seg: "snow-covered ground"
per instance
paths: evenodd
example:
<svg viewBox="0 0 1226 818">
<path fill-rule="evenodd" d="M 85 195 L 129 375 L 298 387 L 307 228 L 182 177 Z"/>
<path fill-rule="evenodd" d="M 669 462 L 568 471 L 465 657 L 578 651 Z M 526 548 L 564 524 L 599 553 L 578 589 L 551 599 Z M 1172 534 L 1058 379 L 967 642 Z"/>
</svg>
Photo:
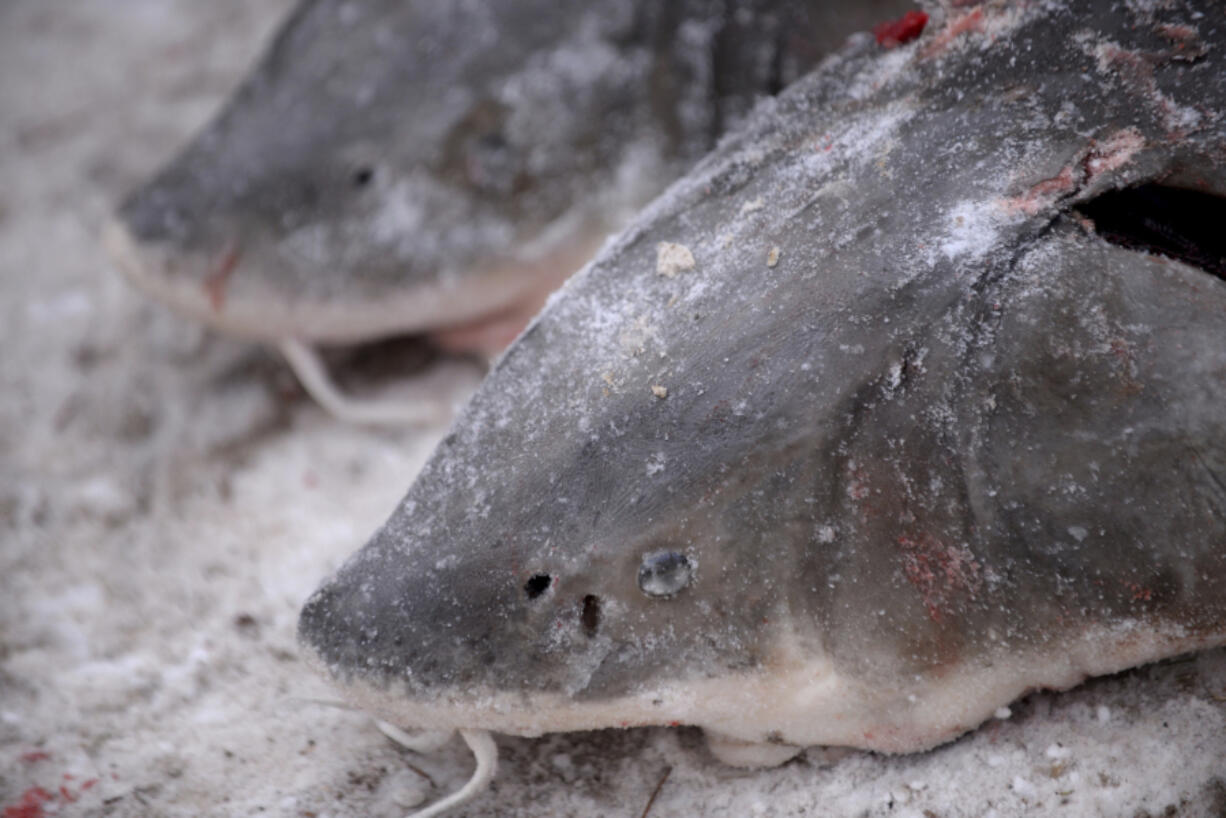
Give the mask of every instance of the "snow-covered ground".
<svg viewBox="0 0 1226 818">
<path fill-rule="evenodd" d="M 335 697 L 298 659 L 293 630 L 302 599 L 386 516 L 443 430 L 384 432 L 340 426 L 304 399 L 273 354 L 188 326 L 130 290 L 99 251 L 97 235 L 110 206 L 206 119 L 244 71 L 289 0 L 8 0 L 0 5 L 0 438 L 0 808 L 5 818 L 64 816 L 398 816 L 457 787 L 469 774 L 472 759 L 458 742 L 433 757 L 420 757 L 391 744 L 362 715 L 317 703 Z M 1226 651 L 1215 651 L 1093 681 L 1071 692 L 1034 694 L 978 731 L 934 752 L 904 757 L 813 749 L 780 768 L 748 772 L 719 765 L 692 729 L 610 731 L 529 739 L 498 737 L 502 767 L 492 789 L 457 813 L 472 816 L 639 816 L 664 776 L 651 816 L 1199 816 L 1226 815 Z M 473 367 L 455 362 L 425 371 L 438 389 L 460 395 L 473 384 Z"/>
</svg>

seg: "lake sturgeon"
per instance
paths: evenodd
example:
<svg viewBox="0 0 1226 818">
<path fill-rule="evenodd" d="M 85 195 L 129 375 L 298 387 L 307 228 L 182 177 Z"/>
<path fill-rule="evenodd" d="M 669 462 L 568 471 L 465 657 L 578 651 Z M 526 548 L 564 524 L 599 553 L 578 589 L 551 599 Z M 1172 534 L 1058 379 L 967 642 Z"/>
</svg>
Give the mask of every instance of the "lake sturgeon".
<svg viewBox="0 0 1226 818">
<path fill-rule="evenodd" d="M 601 0 L 561 4 L 539 1 L 453 3 L 425 0 L 305 0 L 292 13 L 253 72 L 219 115 L 182 153 L 124 201 L 106 235 L 112 253 L 133 283 L 172 307 L 225 332 L 282 346 L 309 389 L 324 403 L 357 420 L 383 418 L 349 405 L 331 389 L 309 347 L 316 344 L 361 342 L 396 334 L 429 333 L 451 348 L 501 349 L 539 308 L 548 292 L 585 262 L 610 232 L 696 161 L 763 96 L 774 93 L 840 45 L 846 35 L 896 12 L 902 0 L 834 4 L 817 0 L 677 0 Z"/>
<path fill-rule="evenodd" d="M 463 731 L 490 770 L 489 730 L 524 735 L 618 726 L 684 724 L 703 727 L 717 756 L 736 763 L 777 763 L 808 745 L 840 745 L 889 752 L 919 751 L 956 738 L 1031 689 L 1064 689 L 1095 675 L 1226 642 L 1226 17 L 1205 3 L 992 4 L 946 10 L 914 44 L 886 53 L 854 49 L 793 86 L 654 203 L 557 294 L 495 366 L 386 524 L 305 602 L 298 631 L 305 655 L 357 705 L 399 726 Z"/>
</svg>

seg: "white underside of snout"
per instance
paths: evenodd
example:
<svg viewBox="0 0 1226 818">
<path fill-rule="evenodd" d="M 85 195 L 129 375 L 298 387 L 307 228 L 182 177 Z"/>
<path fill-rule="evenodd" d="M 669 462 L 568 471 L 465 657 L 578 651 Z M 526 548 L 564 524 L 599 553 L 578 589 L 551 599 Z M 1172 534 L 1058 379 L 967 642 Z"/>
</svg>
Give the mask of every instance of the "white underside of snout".
<svg viewBox="0 0 1226 818">
<path fill-rule="evenodd" d="M 249 262 L 238 247 L 223 259 L 176 253 L 151 245 L 141 245 L 120 221 L 111 221 L 103 230 L 103 244 L 127 278 L 148 295 L 189 317 L 231 335 L 274 344 L 288 338 L 304 343 L 359 343 L 393 336 L 461 328 L 511 309 L 525 301 L 543 302 L 546 295 L 581 267 L 604 241 L 607 232 L 590 224 L 566 236 L 555 236 L 547 247 L 535 244 L 500 262 L 492 262 L 469 274 L 437 277 L 428 281 L 406 280 L 402 288 L 363 300 L 350 295 L 326 297 L 309 292 L 287 293 L 257 286 L 243 274 Z"/>
<path fill-rule="evenodd" d="M 895 753 L 920 751 L 944 743 L 981 724 L 998 709 L 1034 689 L 1066 689 L 1091 676 L 1106 674 L 1176 654 L 1226 644 L 1226 634 L 1190 635 L 1177 628 L 1157 629 L 1133 621 L 1091 627 L 1038 649 L 1012 651 L 1004 644 L 990 655 L 948 665 L 939 672 L 920 676 L 886 673 L 874 679 L 856 679 L 840 674 L 828 655 L 821 652 L 802 655 L 798 640 L 783 640 L 769 664 L 752 673 L 651 683 L 630 695 L 609 699 L 577 699 L 558 694 L 526 694 L 495 690 L 449 690 L 430 700 L 409 697 L 399 685 L 384 687 L 359 678 L 341 685 L 345 697 L 359 707 L 400 726 L 437 730 L 472 728 L 529 736 L 552 732 L 655 725 L 696 725 L 712 734 L 714 751 L 733 764 L 758 765 L 778 764 L 803 747 L 815 745 L 843 746 Z"/>
</svg>

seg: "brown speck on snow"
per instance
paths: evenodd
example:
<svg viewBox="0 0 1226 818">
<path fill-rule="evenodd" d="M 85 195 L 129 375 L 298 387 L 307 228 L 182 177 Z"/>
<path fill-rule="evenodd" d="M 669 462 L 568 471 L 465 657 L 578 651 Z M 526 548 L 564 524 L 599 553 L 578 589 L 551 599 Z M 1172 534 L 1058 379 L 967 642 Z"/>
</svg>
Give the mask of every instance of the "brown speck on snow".
<svg viewBox="0 0 1226 818">
<path fill-rule="evenodd" d="M 651 391 L 656 398 L 662 399 L 666 398 L 668 394 L 668 390 L 665 386 L 656 384 L 651 386 Z"/>
<path fill-rule="evenodd" d="M 777 246 L 772 246 L 768 252 L 766 262 L 768 267 L 773 268 L 778 264 L 780 258 L 781 252 L 780 248 Z"/>
</svg>

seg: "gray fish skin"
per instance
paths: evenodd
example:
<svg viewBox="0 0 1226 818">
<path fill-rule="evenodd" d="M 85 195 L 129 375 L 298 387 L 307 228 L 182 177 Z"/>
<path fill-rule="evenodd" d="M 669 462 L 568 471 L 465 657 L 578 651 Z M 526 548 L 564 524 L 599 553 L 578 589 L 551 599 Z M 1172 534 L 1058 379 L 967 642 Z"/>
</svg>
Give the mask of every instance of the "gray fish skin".
<svg viewBox="0 0 1226 818">
<path fill-rule="evenodd" d="M 538 1 L 448 3 L 429 0 L 306 0 L 294 11 L 251 76 L 216 119 L 187 149 L 121 205 L 106 240 L 128 276 L 155 297 L 222 330 L 260 340 L 357 341 L 472 322 L 526 300 L 525 322 L 549 291 L 583 264 L 613 229 L 707 151 L 762 96 L 773 93 L 842 42 L 843 36 L 894 12 L 900 0 L 833 6 L 812 0 L 648 2 L 644 0 L 603 0 L 561 4 Z"/>
<path fill-rule="evenodd" d="M 1158 181 L 1226 196 L 1226 20 L 1188 3 L 1124 6 L 1087 0 L 1063 7 L 996 4 L 954 11 L 912 46 L 886 54 L 849 54 L 795 85 L 658 200 L 559 293 L 500 360 L 385 526 L 305 603 L 298 631 L 305 654 L 356 703 L 404 726 L 485 728 L 521 734 L 644 724 L 695 723 L 722 740 L 915 751 L 955 738 L 1022 694 L 1226 641 L 1226 281 L 1185 263 L 1106 243 L 1074 209 L 1113 188 Z M 695 569 L 692 583 L 669 598 L 644 595 L 637 580 L 645 555 L 683 553 Z M 669 276 L 656 272 L 659 242 L 689 247 L 696 266 Z"/>
</svg>

